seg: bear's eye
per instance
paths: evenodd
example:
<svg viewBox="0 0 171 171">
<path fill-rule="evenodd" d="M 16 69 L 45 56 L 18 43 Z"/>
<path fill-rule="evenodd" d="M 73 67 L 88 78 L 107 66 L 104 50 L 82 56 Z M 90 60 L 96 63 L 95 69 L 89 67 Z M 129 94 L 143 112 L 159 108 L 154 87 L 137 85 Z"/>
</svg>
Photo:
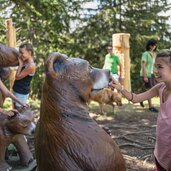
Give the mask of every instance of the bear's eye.
<svg viewBox="0 0 171 171">
<path fill-rule="evenodd" d="M 30 125 L 30 121 L 26 120 L 24 122 L 23 120 L 22 127 L 25 128 L 29 125 Z"/>
</svg>

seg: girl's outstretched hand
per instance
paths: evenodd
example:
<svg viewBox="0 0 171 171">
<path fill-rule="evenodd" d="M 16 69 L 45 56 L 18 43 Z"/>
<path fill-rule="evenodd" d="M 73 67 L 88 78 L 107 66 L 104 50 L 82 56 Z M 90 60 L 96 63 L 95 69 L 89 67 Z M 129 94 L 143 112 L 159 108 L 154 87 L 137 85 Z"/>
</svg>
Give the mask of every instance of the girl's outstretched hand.
<svg viewBox="0 0 171 171">
<path fill-rule="evenodd" d="M 119 92 L 121 89 L 122 88 L 120 83 L 118 82 L 113 78 L 112 77 L 112 81 L 109 83 L 108 87 L 109 86 L 112 90 L 117 89 Z"/>
</svg>

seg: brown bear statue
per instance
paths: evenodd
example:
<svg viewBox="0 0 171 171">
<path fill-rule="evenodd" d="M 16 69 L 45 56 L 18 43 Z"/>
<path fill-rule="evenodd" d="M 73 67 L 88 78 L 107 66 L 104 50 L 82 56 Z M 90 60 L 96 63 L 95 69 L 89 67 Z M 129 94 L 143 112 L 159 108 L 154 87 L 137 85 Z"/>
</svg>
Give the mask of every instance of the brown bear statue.
<svg viewBox="0 0 171 171">
<path fill-rule="evenodd" d="M 31 110 L 27 109 L 23 109 L 20 113 L 16 113 L 14 116 L 10 117 L 8 117 L 5 115 L 0 114 L 0 171 L 7 171 L 12 169 L 12 168 L 5 160 L 5 155 L 7 148 L 9 145 L 10 144 L 14 144 L 18 152 L 20 157 L 21 165 L 25 166 L 29 166 L 28 165 L 33 159 L 32 153 L 31 153 L 25 138 L 24 135 L 30 135 L 34 133 L 35 127 L 34 123 L 33 122 L 33 113 Z"/>
<path fill-rule="evenodd" d="M 125 171 L 125 163 L 120 150 L 117 145 L 107 133 L 90 117 L 86 103 L 88 100 L 92 90 L 102 89 L 108 85 L 110 76 L 110 71 L 98 69 L 91 67 L 87 61 L 79 58 L 68 58 L 66 55 L 55 52 L 50 54 L 46 62 L 45 67 L 46 76 L 43 87 L 43 91 L 40 110 L 40 119 L 37 128 L 36 127 L 35 142 L 36 157 L 38 166 L 38 171 L 112 171 Z"/>
</svg>

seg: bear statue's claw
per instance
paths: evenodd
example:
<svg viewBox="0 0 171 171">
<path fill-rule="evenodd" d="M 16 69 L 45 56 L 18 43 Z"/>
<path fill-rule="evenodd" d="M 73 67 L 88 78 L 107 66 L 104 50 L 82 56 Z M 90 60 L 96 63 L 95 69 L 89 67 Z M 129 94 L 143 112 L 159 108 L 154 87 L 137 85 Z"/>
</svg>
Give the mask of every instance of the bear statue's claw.
<svg viewBox="0 0 171 171">
<path fill-rule="evenodd" d="M 4 171 L 8 171 L 12 170 L 12 167 L 9 168 Z"/>
<path fill-rule="evenodd" d="M 112 133 L 109 127 L 105 126 L 102 126 L 102 127 L 106 133 L 110 135 L 111 137 L 112 135 Z"/>
<path fill-rule="evenodd" d="M 12 167 L 5 162 L 0 162 L 0 171 L 8 171 L 12 170 Z"/>
</svg>

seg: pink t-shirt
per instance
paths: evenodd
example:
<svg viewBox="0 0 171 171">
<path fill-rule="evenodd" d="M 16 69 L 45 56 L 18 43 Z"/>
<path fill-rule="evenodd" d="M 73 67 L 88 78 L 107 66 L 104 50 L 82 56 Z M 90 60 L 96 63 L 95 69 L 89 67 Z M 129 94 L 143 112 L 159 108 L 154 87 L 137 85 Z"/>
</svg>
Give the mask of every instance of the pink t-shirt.
<svg viewBox="0 0 171 171">
<path fill-rule="evenodd" d="M 165 84 L 162 84 L 159 91 L 160 103 L 160 109 L 159 114 L 157 120 L 156 137 L 156 142 L 155 147 L 154 154 L 156 158 L 159 163 L 163 168 L 168 169 L 169 162 L 171 162 L 171 96 L 169 96 L 167 100 L 164 103 L 162 100 L 162 94 L 165 87 Z"/>
</svg>

